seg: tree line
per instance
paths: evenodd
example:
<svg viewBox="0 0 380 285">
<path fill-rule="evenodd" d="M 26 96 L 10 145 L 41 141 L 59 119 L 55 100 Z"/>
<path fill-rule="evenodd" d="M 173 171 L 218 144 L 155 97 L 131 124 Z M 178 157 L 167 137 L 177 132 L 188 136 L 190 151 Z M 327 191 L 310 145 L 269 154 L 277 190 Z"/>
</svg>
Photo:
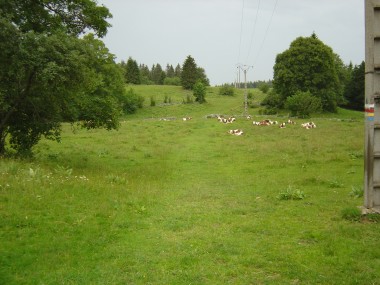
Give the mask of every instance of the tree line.
<svg viewBox="0 0 380 285">
<path fill-rule="evenodd" d="M 196 64 L 195 59 L 189 55 L 182 65 L 177 64 L 175 68 L 171 64 L 167 64 L 164 70 L 159 63 L 153 64 L 151 68 L 144 64 L 139 64 L 130 56 L 126 63 L 125 61 L 121 61 L 120 66 L 122 67 L 124 74 L 124 79 L 127 84 L 164 85 L 169 85 L 182 86 L 186 89 L 192 89 L 195 83 L 199 81 L 206 86 L 210 86 L 209 80 L 204 69 Z"/>
</svg>

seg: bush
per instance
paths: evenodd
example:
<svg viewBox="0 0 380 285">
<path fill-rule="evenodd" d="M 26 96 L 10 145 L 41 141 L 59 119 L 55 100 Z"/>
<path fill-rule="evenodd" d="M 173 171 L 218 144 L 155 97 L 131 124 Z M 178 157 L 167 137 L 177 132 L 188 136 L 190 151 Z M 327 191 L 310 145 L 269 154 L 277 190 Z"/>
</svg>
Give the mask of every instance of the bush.
<svg viewBox="0 0 380 285">
<path fill-rule="evenodd" d="M 264 93 L 264 94 L 268 93 L 268 92 L 270 88 L 268 83 L 263 82 L 259 84 L 258 89 Z"/>
<path fill-rule="evenodd" d="M 234 88 L 231 86 L 227 84 L 224 84 L 223 86 L 219 88 L 219 95 L 230 96 L 234 96 Z"/>
<path fill-rule="evenodd" d="M 138 108 L 142 108 L 143 106 L 144 98 L 141 96 L 137 95 L 133 89 L 131 87 L 126 93 L 125 97 L 123 98 L 122 103 L 123 111 L 128 114 L 131 114 L 135 112 Z"/>
<path fill-rule="evenodd" d="M 272 91 L 268 93 L 268 94 L 264 99 L 261 104 L 263 106 L 265 106 L 269 108 L 270 109 L 281 109 L 283 106 L 283 101 L 280 96 L 279 94 L 272 90 Z"/>
<path fill-rule="evenodd" d="M 181 79 L 178 77 L 166 77 L 164 80 L 164 85 L 170 85 L 177 86 L 181 86 Z"/>
<path fill-rule="evenodd" d="M 304 92 L 298 91 L 295 95 L 288 97 L 285 104 L 285 108 L 289 109 L 291 112 L 291 116 L 296 116 L 301 118 L 305 118 L 310 117 L 311 112 L 312 113 L 321 112 L 322 108 L 322 104 L 321 99 L 316 97 L 312 96 L 310 92 Z"/>
<path fill-rule="evenodd" d="M 196 98 L 196 101 L 200 103 L 202 103 L 206 102 L 205 98 L 206 90 L 206 86 L 200 81 L 198 81 L 194 84 L 193 89 L 193 94 Z"/>
</svg>

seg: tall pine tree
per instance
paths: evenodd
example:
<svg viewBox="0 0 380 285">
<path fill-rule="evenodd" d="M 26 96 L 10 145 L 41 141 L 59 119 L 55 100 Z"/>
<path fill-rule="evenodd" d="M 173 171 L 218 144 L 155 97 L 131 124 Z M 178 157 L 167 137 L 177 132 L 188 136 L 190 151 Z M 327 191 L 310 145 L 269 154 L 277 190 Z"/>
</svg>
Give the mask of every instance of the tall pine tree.
<svg viewBox="0 0 380 285">
<path fill-rule="evenodd" d="M 194 59 L 189 55 L 186 59 L 183 65 L 182 69 L 181 80 L 181 84 L 184 89 L 186 89 L 191 90 L 196 82 L 198 78 L 198 73 L 197 66 Z"/>
<path fill-rule="evenodd" d="M 126 83 L 133 84 L 139 84 L 141 83 L 140 78 L 140 71 L 137 62 L 130 57 L 129 58 L 125 67 L 125 77 Z"/>
</svg>

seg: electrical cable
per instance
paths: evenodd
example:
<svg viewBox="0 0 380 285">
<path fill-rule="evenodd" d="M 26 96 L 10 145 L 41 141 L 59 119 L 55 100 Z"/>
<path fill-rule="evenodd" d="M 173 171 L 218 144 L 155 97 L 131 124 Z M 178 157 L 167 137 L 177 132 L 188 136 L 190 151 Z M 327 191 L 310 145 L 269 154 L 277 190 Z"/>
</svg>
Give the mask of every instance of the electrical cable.
<svg viewBox="0 0 380 285">
<path fill-rule="evenodd" d="M 260 8 L 260 4 L 261 0 L 258 1 L 258 5 L 257 9 L 254 23 L 253 30 L 251 37 L 250 42 L 248 53 L 246 59 L 245 63 L 246 61 L 247 63 L 251 52 L 253 41 L 255 33 L 257 21 Z"/>
<path fill-rule="evenodd" d="M 271 17 L 266 30 L 264 36 L 264 37 L 259 50 L 257 55 L 254 61 L 254 65 L 256 64 L 257 60 L 258 59 L 265 42 L 266 38 L 267 37 L 270 26 L 273 19 L 274 13 L 275 13 L 278 2 L 278 0 L 276 0 L 271 16 Z"/>
<path fill-rule="evenodd" d="M 242 0 L 243 3 L 242 8 L 241 17 L 240 34 L 239 50 L 238 53 L 238 59 L 237 61 L 239 65 L 241 52 L 242 35 L 243 28 L 244 12 L 245 0 Z"/>
</svg>

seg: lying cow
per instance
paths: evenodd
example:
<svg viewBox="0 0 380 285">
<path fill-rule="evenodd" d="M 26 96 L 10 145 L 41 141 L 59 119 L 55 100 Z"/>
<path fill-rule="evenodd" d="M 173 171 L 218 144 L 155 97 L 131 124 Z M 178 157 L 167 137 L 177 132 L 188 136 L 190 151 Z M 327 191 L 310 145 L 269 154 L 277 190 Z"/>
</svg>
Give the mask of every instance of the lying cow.
<svg viewBox="0 0 380 285">
<path fill-rule="evenodd" d="M 228 133 L 234 135 L 239 136 L 243 134 L 243 131 L 240 129 L 237 129 L 233 130 L 229 130 Z"/>
<path fill-rule="evenodd" d="M 302 127 L 306 129 L 316 128 L 316 126 L 314 122 L 309 122 L 301 124 Z"/>
</svg>

